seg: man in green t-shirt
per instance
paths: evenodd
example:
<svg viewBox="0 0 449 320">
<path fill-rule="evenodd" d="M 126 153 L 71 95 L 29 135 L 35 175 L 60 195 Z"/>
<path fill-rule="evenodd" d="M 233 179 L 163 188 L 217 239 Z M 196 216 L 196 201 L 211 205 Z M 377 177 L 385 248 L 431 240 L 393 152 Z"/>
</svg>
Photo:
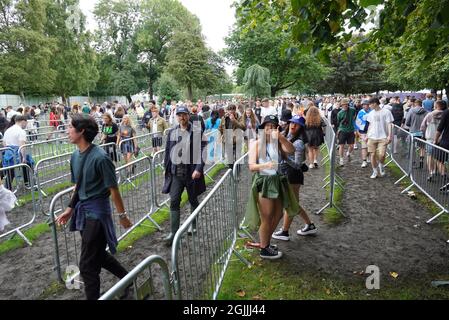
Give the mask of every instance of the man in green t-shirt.
<svg viewBox="0 0 449 320">
<path fill-rule="evenodd" d="M 127 274 L 127 270 L 106 250 L 107 245 L 111 253 L 115 255 L 118 242 L 112 217 L 112 210 L 109 198 L 111 197 L 120 218 L 120 224 L 125 228 L 129 228 L 131 224 L 127 216 L 119 190 L 113 162 L 102 148 L 91 143 L 98 133 L 98 125 L 92 117 L 81 115 L 74 115 L 68 128 L 68 135 L 70 142 L 77 145 L 78 149 L 71 156 L 71 172 L 72 180 L 77 186 L 69 206 L 56 220 L 57 224 L 64 225 L 70 220 L 70 231 L 80 231 L 82 240 L 81 247 L 81 256 L 79 262 L 80 274 L 84 281 L 86 296 L 88 300 L 97 300 L 100 296 L 100 273 L 102 268 L 106 269 L 122 280 Z"/>
<path fill-rule="evenodd" d="M 349 107 L 349 99 L 344 98 L 341 102 L 341 106 L 342 110 L 338 113 L 337 118 L 337 128 L 338 126 L 337 135 L 339 147 L 340 162 L 340 166 L 344 166 L 344 157 L 345 147 L 346 143 L 349 147 L 346 155 L 349 161 L 351 161 L 351 155 L 354 149 L 355 139 L 355 128 L 356 110 Z"/>
<path fill-rule="evenodd" d="M 91 109 L 90 108 L 87 102 L 84 102 L 83 108 L 82 109 L 82 113 L 85 114 L 90 114 Z"/>
</svg>

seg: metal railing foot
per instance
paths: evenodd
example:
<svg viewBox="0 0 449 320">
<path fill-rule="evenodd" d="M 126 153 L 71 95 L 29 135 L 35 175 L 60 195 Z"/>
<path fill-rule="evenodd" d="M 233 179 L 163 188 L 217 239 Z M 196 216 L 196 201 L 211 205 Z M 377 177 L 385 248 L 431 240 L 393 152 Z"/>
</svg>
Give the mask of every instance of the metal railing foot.
<svg viewBox="0 0 449 320">
<path fill-rule="evenodd" d="M 446 212 L 447 211 L 443 210 L 442 211 L 427 221 L 425 222 L 428 224 L 432 223 L 432 222 L 438 218 Z"/>
</svg>

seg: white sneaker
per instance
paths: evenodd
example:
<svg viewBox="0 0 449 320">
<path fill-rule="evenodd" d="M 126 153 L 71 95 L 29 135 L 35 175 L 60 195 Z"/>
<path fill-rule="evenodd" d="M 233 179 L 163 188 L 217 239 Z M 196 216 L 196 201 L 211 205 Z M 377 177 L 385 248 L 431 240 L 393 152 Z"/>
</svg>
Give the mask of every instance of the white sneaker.
<svg viewBox="0 0 449 320">
<path fill-rule="evenodd" d="M 374 170 L 373 173 L 370 178 L 372 179 L 376 179 L 378 177 L 378 173 L 377 170 Z"/>
<path fill-rule="evenodd" d="M 344 166 L 344 160 L 342 157 L 340 160 L 340 166 Z"/>
<path fill-rule="evenodd" d="M 386 175 L 384 168 L 385 167 L 381 164 L 380 163 L 378 167 L 379 169 L 379 173 L 381 177 L 385 177 Z"/>
<path fill-rule="evenodd" d="M 358 145 L 356 143 L 354 146 L 354 150 L 358 150 Z"/>
<path fill-rule="evenodd" d="M 314 164 L 310 164 L 309 167 L 309 169 L 314 169 Z"/>
<path fill-rule="evenodd" d="M 363 161 L 362 165 L 360 166 L 363 168 L 369 167 L 368 166 L 368 165 L 367 161 Z"/>
</svg>

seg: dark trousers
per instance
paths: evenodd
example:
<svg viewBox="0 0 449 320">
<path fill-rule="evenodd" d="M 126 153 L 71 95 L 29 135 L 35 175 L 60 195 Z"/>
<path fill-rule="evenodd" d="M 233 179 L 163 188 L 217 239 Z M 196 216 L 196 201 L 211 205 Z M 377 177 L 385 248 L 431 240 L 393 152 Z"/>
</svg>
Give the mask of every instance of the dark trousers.
<svg viewBox="0 0 449 320">
<path fill-rule="evenodd" d="M 187 178 L 185 177 L 181 177 L 173 176 L 172 185 L 171 183 L 170 192 L 170 209 L 173 213 L 174 211 L 178 212 L 180 211 L 181 197 L 184 190 L 187 186 Z M 191 209 L 192 213 L 199 206 L 199 202 L 197 197 L 195 196 L 194 198 L 189 196 L 189 202 L 191 206 Z"/>
<path fill-rule="evenodd" d="M 80 273 L 83 279 L 85 287 L 85 292 L 87 300 L 98 300 L 100 296 L 100 274 L 102 267 L 121 279 L 127 275 L 127 271 L 111 254 L 106 251 L 107 241 L 101 222 L 97 220 L 86 219 L 86 224 L 84 229 L 81 233 L 82 240 L 80 264 Z"/>
</svg>

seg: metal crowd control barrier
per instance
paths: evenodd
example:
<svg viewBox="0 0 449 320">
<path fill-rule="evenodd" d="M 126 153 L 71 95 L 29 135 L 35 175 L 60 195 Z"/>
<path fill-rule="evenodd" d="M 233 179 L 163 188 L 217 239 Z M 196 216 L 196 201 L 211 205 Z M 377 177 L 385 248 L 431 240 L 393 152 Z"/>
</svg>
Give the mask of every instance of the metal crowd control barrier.
<svg viewBox="0 0 449 320">
<path fill-rule="evenodd" d="M 144 300 L 152 297 L 155 298 L 155 292 L 153 280 L 154 280 L 153 275 L 152 266 L 156 264 L 159 266 L 162 276 L 165 300 L 172 300 L 172 289 L 170 281 L 170 275 L 168 267 L 165 261 L 162 257 L 154 255 L 147 258 L 143 261 L 131 271 L 130 271 L 126 277 L 121 280 L 98 300 L 112 300 L 119 297 L 124 292 L 126 288 L 132 285 L 134 292 L 134 296 L 135 300 Z M 149 274 L 142 283 L 138 283 L 138 279 L 146 272 Z"/>
<path fill-rule="evenodd" d="M 172 273 L 175 296 L 177 299 L 192 300 L 216 299 L 218 295 L 225 273 L 233 253 L 237 255 L 241 260 L 247 262 L 234 249 L 237 235 L 235 213 L 235 190 L 231 169 L 222 178 L 199 206 L 179 229 L 175 236 L 172 248 Z M 192 229 L 191 235 L 189 235 L 189 229 Z"/>
<path fill-rule="evenodd" d="M 162 189 L 164 185 L 165 179 L 165 170 L 164 163 L 165 153 L 165 149 L 160 151 L 153 155 L 151 163 L 152 163 L 153 182 L 154 198 L 154 202 L 155 206 L 159 208 L 169 203 L 170 197 L 168 194 L 163 194 Z"/>
<path fill-rule="evenodd" d="M 160 226 L 150 217 L 156 211 L 154 205 L 152 187 L 153 182 L 151 168 L 151 161 L 148 157 L 144 157 L 119 168 L 116 169 L 116 174 L 118 178 L 119 186 L 123 201 L 129 217 L 134 223 L 133 227 L 127 230 L 123 229 L 120 225 L 115 206 L 111 203 L 117 238 L 120 241 L 136 228 L 148 219 L 158 230 L 162 230 Z M 52 222 L 55 246 L 55 263 L 59 280 L 63 280 L 61 266 L 67 266 L 78 265 L 78 255 L 81 244 L 81 239 L 77 233 L 70 234 L 66 228 L 62 228 L 58 233 L 54 220 L 56 216 L 66 209 L 71 197 L 74 188 L 72 187 L 59 193 L 52 199 L 49 210 Z"/>
<path fill-rule="evenodd" d="M 220 134 L 218 130 L 214 130 L 205 134 L 205 138 L 207 139 L 207 155 L 206 166 L 207 170 L 206 168 L 204 175 L 210 178 L 212 182 L 214 180 L 209 174 L 216 166 L 223 163 L 223 161 L 221 153 L 221 142 L 219 143 Z M 213 151 L 213 155 L 212 159 L 210 159 L 210 155 L 211 151 Z M 217 159 L 221 159 L 217 161 L 216 162 Z M 210 139 L 213 138 L 213 140 Z"/>
<path fill-rule="evenodd" d="M 403 191 L 404 193 L 411 189 L 414 185 L 415 186 L 438 206 L 442 210 L 437 214 L 425 223 L 429 224 L 445 213 L 449 213 L 449 181 L 447 177 L 447 163 L 449 160 L 449 151 L 433 144 L 418 138 L 413 138 L 411 146 L 410 166 L 412 185 Z"/>
<path fill-rule="evenodd" d="M 21 230 L 33 224 L 35 220 L 36 216 L 36 207 L 34 190 L 31 188 L 31 198 L 32 210 L 25 210 L 21 207 L 16 206 L 12 211 L 8 213 L 8 219 L 13 227 L 7 226 L 4 232 L 0 234 L 0 239 L 4 238 L 10 235 L 13 235 L 13 238 L 17 233 L 30 247 L 32 244 L 28 238 L 23 234 Z M 20 178 L 18 175 L 19 171 L 24 174 L 23 170 L 26 171 L 30 180 L 33 178 L 33 173 L 32 168 L 25 164 L 19 164 L 13 166 L 4 168 L 0 168 L 0 175 L 3 176 L 4 185 L 6 188 L 8 184 L 14 185 Z M 14 184 L 12 181 L 12 170 L 14 173 Z"/>
<path fill-rule="evenodd" d="M 252 185 L 252 175 L 248 168 L 248 153 L 235 162 L 234 166 L 233 173 L 236 191 L 236 216 L 237 230 L 242 232 L 254 242 L 256 242 L 255 238 L 250 233 L 245 226 L 245 221 L 246 205 L 248 202 Z"/>
<path fill-rule="evenodd" d="M 165 148 L 166 136 L 161 136 L 162 132 L 158 133 L 150 133 L 138 136 L 120 141 L 119 147 L 119 151 L 121 152 L 123 144 L 131 142 L 133 143 L 133 140 L 135 140 L 137 145 L 144 156 L 151 156 L 153 152 L 153 138 L 155 138 L 160 137 L 162 140 L 162 144 L 160 148 L 163 149 Z"/>
<path fill-rule="evenodd" d="M 395 182 L 395 185 L 399 184 L 404 178 L 410 177 L 411 173 L 411 167 L 410 160 L 411 162 L 412 142 L 413 138 L 411 134 L 407 131 L 402 128 L 395 125 L 393 128 L 393 142 L 388 147 L 388 149 L 391 159 L 386 165 L 387 167 L 392 161 L 396 164 L 404 174 L 399 180 Z"/>
<path fill-rule="evenodd" d="M 22 152 L 23 149 L 25 149 L 25 154 L 31 155 L 34 161 L 37 162 L 43 159 L 48 158 L 59 155 L 74 151 L 76 147 L 75 145 L 69 142 L 68 138 L 60 138 L 37 143 L 27 144 L 19 148 L 19 152 Z"/>
<path fill-rule="evenodd" d="M 330 174 L 324 179 L 325 183 L 329 178 L 329 180 L 322 189 L 324 189 L 328 186 L 330 186 L 329 203 L 315 214 L 319 215 L 321 214 L 328 208 L 335 208 L 342 216 L 347 217 L 342 211 L 335 203 L 334 198 L 336 185 L 343 189 L 344 189 L 342 184 L 343 180 L 336 172 L 337 166 L 337 138 L 335 133 L 328 119 L 324 118 L 327 125 L 326 128 L 325 141 L 326 147 L 328 151 L 328 156 L 323 159 L 324 164 L 328 162 L 330 163 Z"/>
<path fill-rule="evenodd" d="M 151 163 L 151 159 L 148 157 L 144 157 L 121 167 L 116 169 L 116 173 L 118 177 L 119 186 L 123 201 L 129 217 L 134 223 L 133 227 L 125 231 L 120 225 L 118 216 L 116 214 L 114 205 L 111 203 L 113 210 L 115 220 L 116 232 L 119 241 L 123 238 L 138 226 L 142 224 L 144 221 L 149 220 L 160 232 L 162 229 L 151 216 L 156 211 L 154 205 L 152 188 L 153 182 L 153 175 Z"/>
<path fill-rule="evenodd" d="M 397 184 L 407 177 L 411 180 L 412 184 L 402 191 L 402 194 L 408 192 L 411 188 L 416 187 L 439 207 L 441 211 L 426 222 L 428 225 L 445 213 L 449 213 L 449 181 L 447 177 L 449 156 L 449 151 L 434 144 L 415 137 L 405 130 L 397 126 L 394 126 L 394 139 L 393 144 L 389 146 L 389 152 L 391 156 L 391 161 L 387 164 L 394 162 L 404 174 L 395 184 Z"/>
</svg>

